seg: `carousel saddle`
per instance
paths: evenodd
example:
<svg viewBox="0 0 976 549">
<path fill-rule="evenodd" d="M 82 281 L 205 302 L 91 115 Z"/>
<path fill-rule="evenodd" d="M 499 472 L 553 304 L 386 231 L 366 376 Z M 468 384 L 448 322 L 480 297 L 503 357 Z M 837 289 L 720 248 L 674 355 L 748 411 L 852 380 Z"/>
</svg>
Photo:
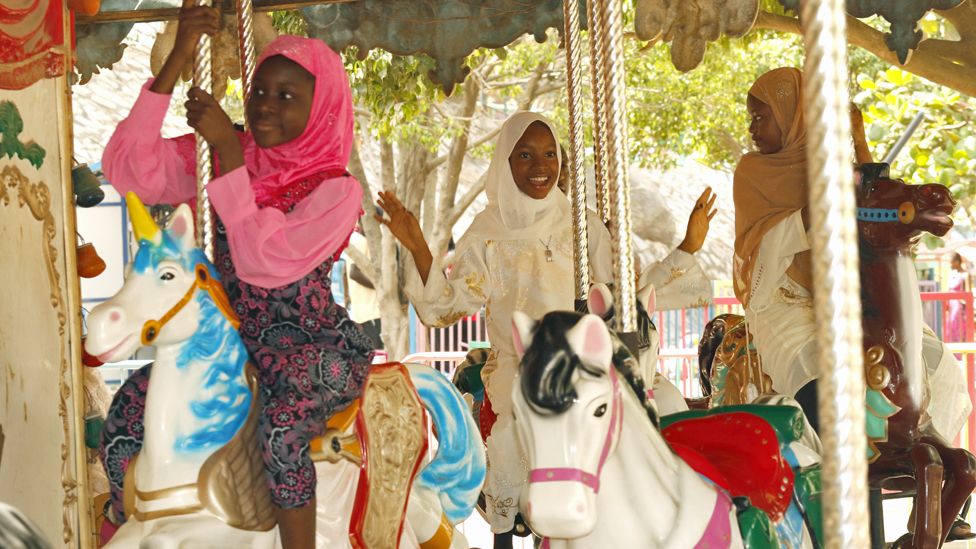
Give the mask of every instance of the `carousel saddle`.
<svg viewBox="0 0 976 549">
<path fill-rule="evenodd" d="M 803 418 L 799 409 L 789 406 L 740 405 L 708 410 L 694 410 L 666 416 L 661 419 L 662 434 L 674 451 L 695 470 L 724 488 L 734 497 L 748 497 L 752 505 L 766 512 L 772 520 L 777 521 L 782 518 L 790 504 L 794 489 L 794 471 L 783 455 L 783 449 L 803 435 Z"/>
</svg>

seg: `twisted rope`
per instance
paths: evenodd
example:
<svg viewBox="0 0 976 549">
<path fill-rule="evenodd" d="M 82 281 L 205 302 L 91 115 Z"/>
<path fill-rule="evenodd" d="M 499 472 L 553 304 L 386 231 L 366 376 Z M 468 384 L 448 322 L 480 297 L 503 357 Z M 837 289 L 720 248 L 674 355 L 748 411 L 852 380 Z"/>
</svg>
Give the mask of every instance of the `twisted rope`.
<svg viewBox="0 0 976 549">
<path fill-rule="evenodd" d="M 253 75 L 255 68 L 255 50 L 253 32 L 253 0 L 237 0 L 238 31 L 239 45 L 239 55 L 243 88 L 244 104 L 246 105 L 250 97 Z"/>
<path fill-rule="evenodd" d="M 584 168 L 582 105 L 581 64 L 578 0 L 563 0 L 565 49 L 567 73 L 567 86 L 569 125 L 569 185 L 572 192 L 573 220 L 575 235 L 574 243 L 576 300 L 586 299 L 590 283 L 589 273 L 587 215 L 587 192 Z"/>
<path fill-rule="evenodd" d="M 594 165 L 597 211 L 604 223 L 610 223 L 610 215 L 606 175 L 606 147 L 604 137 L 606 133 L 606 118 L 601 98 L 606 95 L 606 90 L 602 68 L 605 62 L 604 53 L 600 46 L 599 42 L 605 34 L 605 19 L 595 0 L 586 0 L 589 36 L 591 81 L 591 93 L 593 105 Z"/>
<path fill-rule="evenodd" d="M 196 236 L 197 246 L 203 249 L 208 258 L 213 259 L 213 237 L 212 214 L 206 190 L 206 186 L 211 179 L 213 171 L 212 160 L 212 155 L 209 144 L 200 134 L 196 133 L 197 198 L 196 207 Z M 209 93 L 213 92 L 212 72 L 212 60 L 211 37 L 202 34 L 195 50 L 193 68 L 193 85 Z M 205 6 L 212 6 L 211 0 L 198 0 L 196 5 Z"/>
<path fill-rule="evenodd" d="M 817 332 L 819 373 L 818 384 L 821 436 L 823 444 L 823 496 L 825 548 L 870 547 L 867 481 L 863 358 L 858 246 L 856 232 L 854 187 L 850 159 L 846 43 L 846 22 L 843 0 L 808 0 L 802 3 L 803 38 L 806 54 L 804 82 L 804 115 L 808 125 L 808 173 L 810 190 L 811 248 L 813 253 L 814 303 Z"/>
<path fill-rule="evenodd" d="M 605 115 L 606 133 L 604 137 L 606 155 L 604 159 L 606 168 L 604 174 L 609 184 L 609 198 L 613 252 L 614 288 L 614 301 L 620 313 L 616 316 L 618 330 L 624 333 L 632 333 L 637 331 L 635 277 L 631 236 L 630 193 L 628 178 L 628 157 L 626 107 L 626 89 L 623 46 L 623 25 L 622 2 L 618 0 L 597 0 L 596 8 L 605 25 L 603 32 L 598 34 L 601 53 L 604 91 L 601 100 Z"/>
</svg>

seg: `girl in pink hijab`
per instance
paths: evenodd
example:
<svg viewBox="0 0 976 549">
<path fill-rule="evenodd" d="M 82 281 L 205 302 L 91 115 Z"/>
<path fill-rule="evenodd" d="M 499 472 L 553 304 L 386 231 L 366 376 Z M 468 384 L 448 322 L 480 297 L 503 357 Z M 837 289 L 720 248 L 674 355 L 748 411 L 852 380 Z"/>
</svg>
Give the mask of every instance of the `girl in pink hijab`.
<svg viewBox="0 0 976 549">
<path fill-rule="evenodd" d="M 332 298 L 330 272 L 361 215 L 362 186 L 346 172 L 354 134 L 351 90 L 340 57 L 321 41 L 285 35 L 271 43 L 260 56 L 245 110 L 249 131 L 240 134 L 214 98 L 198 88 L 191 89 L 186 106 L 188 123 L 208 141 L 217 157 L 217 175 L 206 188 L 216 214 L 215 261 L 234 309 L 241 321 L 240 332 L 259 371 L 263 412 L 259 428 L 272 500 L 278 507 L 277 519 L 284 547 L 314 547 L 316 475 L 308 452 L 309 441 L 323 432 L 327 419 L 360 395 L 374 347 L 361 328 Z M 103 156 L 103 172 L 121 194 L 132 190 L 147 204 L 187 202 L 196 197 L 193 135 L 164 140 L 159 133 L 177 77 L 190 58 L 200 35 L 217 31 L 217 11 L 206 7 L 183 7 L 175 47 L 156 78 L 147 83 L 129 115 L 117 128 Z M 102 453 L 116 495 L 133 449 L 131 426 L 145 397 L 146 370 L 133 375 L 117 396 L 103 436 Z M 125 519 L 113 500 L 116 523 Z"/>
</svg>

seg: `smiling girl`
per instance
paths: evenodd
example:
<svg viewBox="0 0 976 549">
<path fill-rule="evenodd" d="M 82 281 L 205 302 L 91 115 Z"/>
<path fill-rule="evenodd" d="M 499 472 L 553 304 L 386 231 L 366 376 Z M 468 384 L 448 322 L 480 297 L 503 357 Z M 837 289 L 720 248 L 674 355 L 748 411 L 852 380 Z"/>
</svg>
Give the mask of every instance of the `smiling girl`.
<svg viewBox="0 0 976 549">
<path fill-rule="evenodd" d="M 216 215 L 215 258 L 222 283 L 241 322 L 240 333 L 259 372 L 262 411 L 259 427 L 269 488 L 275 506 L 282 543 L 286 549 L 315 547 L 315 473 L 308 451 L 309 440 L 323 433 L 327 419 L 359 396 L 371 360 L 373 343 L 332 298 L 330 272 L 361 215 L 362 186 L 346 172 L 353 139 L 352 93 L 340 57 L 321 41 L 284 35 L 268 45 L 260 57 L 245 111 L 250 132 L 238 133 L 214 97 L 195 87 L 186 104 L 188 124 L 206 139 L 216 153 L 220 170 L 207 188 Z M 159 133 L 179 71 L 189 62 L 200 35 L 216 32 L 219 18 L 215 8 L 183 6 L 175 47 L 158 75 L 145 86 L 128 117 L 118 126 L 103 156 L 104 174 L 121 193 L 133 191 L 149 204 L 186 202 L 196 197 L 193 135 L 164 140 Z M 132 446 L 113 445 L 132 427 L 131 418 L 113 416 L 106 428 L 103 450 L 104 463 L 125 463 Z M 136 413 L 144 403 L 146 371 L 131 378 L 119 393 Z M 121 519 L 120 487 L 125 468 L 112 469 L 114 518 Z M 127 433 L 141 442 L 141 433 Z"/>
<path fill-rule="evenodd" d="M 390 217 L 377 217 L 410 252 L 405 291 L 425 324 L 438 327 L 448 326 L 486 306 L 491 353 L 482 372 L 488 401 L 497 418 L 487 437 L 488 479 L 484 489 L 492 531 L 496 533 L 495 547 L 511 547 L 511 531 L 527 471 L 515 434 L 510 396 L 518 367 L 511 334 L 511 315 L 516 309 L 536 318 L 554 310 L 574 309 L 574 255 L 570 203 L 556 186 L 560 173 L 560 153 L 554 124 L 539 114 L 521 111 L 504 122 L 486 178 L 487 207 L 475 217 L 469 229 L 458 242 L 449 278 L 435 263 L 417 220 L 392 193 L 381 192 L 377 203 Z M 708 230 L 714 196 L 708 188 L 697 201 L 684 242 L 669 257 L 641 275 L 639 286 L 656 285 L 659 301 L 668 301 L 678 308 L 710 298 L 710 286 L 692 254 L 700 249 Z M 592 282 L 612 282 L 609 233 L 596 214 L 588 211 L 589 256 Z"/>
</svg>

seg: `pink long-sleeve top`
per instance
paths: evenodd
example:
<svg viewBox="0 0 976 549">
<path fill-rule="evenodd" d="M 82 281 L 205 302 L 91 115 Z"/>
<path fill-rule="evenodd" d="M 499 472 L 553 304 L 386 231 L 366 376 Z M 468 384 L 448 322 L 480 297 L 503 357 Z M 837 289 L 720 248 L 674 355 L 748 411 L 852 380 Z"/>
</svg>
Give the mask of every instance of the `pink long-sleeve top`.
<svg viewBox="0 0 976 549">
<path fill-rule="evenodd" d="M 298 281 L 327 259 L 341 252 L 361 214 L 362 187 L 350 176 L 327 179 L 287 213 L 273 207 L 258 208 L 247 169 L 243 166 L 214 178 L 207 186 L 210 202 L 226 228 L 231 254 L 238 277 L 246 283 L 266 288 L 275 288 Z M 147 204 L 186 202 L 196 197 L 196 179 L 192 165 L 180 151 L 177 139 L 166 139 L 161 136 L 162 123 L 172 96 L 150 91 L 151 79 L 143 88 L 128 117 L 120 123 L 110 140 L 103 155 L 102 166 L 104 175 L 120 193 L 134 192 Z"/>
</svg>

